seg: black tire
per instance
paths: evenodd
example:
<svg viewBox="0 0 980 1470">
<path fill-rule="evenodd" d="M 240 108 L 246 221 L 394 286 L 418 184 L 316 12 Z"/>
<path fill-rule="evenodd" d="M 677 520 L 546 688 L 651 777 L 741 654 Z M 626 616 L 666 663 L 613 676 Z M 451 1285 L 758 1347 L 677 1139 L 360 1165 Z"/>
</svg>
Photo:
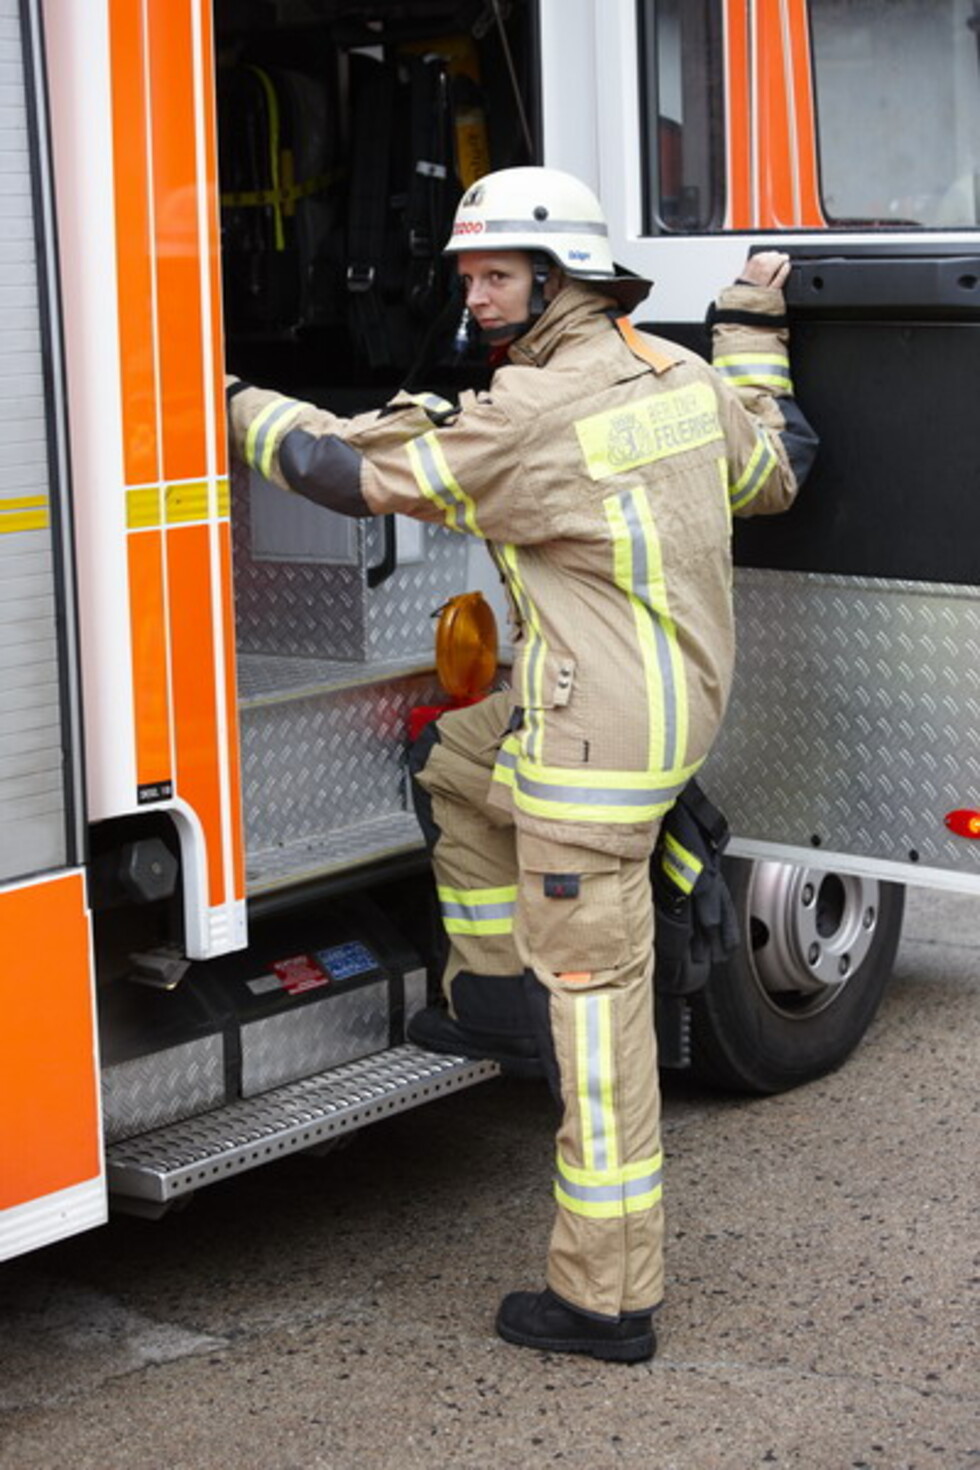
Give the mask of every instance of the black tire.
<svg viewBox="0 0 980 1470">
<path fill-rule="evenodd" d="M 739 948 L 724 962 L 714 967 L 705 988 L 692 997 L 693 1072 L 700 1080 L 729 1089 L 765 1094 L 783 1091 L 831 1071 L 851 1054 L 872 1021 L 892 970 L 901 932 L 905 893 L 903 886 L 867 878 L 778 863 L 727 859 L 724 870 L 742 931 Z"/>
</svg>

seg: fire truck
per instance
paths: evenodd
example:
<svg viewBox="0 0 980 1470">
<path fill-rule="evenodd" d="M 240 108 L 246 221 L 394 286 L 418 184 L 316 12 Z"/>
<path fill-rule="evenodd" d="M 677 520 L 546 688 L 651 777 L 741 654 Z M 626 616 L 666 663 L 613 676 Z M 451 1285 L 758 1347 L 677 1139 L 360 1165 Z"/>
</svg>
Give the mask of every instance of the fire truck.
<svg viewBox="0 0 980 1470">
<path fill-rule="evenodd" d="M 604 200 L 616 259 L 657 282 L 635 322 L 707 354 L 706 306 L 753 246 L 786 249 L 796 395 L 822 438 L 818 466 L 790 514 L 736 529 L 734 590 L 741 647 L 730 714 L 702 781 L 732 825 L 728 875 L 742 943 L 692 994 L 659 998 L 662 1059 L 730 1088 L 773 1093 L 839 1065 L 869 1027 L 895 957 L 907 884 L 980 892 L 980 353 L 980 4 L 975 0 L 64 0 L 0 0 L 3 430 L 0 434 L 0 1258 L 100 1224 L 111 1203 L 154 1216 L 203 1187 L 496 1075 L 494 1064 L 426 1053 L 405 1041 L 405 1019 L 438 988 L 438 921 L 406 779 L 407 738 L 422 712 L 471 695 L 464 671 L 485 662 L 500 594 L 483 552 L 467 538 L 417 523 L 341 521 L 228 464 L 222 386 L 225 369 L 348 412 L 379 404 L 405 384 L 451 394 L 487 372 L 468 345 L 440 247 L 461 189 L 487 169 L 539 161 L 580 175 Z M 505 640 L 482 684 L 508 676 Z"/>
</svg>

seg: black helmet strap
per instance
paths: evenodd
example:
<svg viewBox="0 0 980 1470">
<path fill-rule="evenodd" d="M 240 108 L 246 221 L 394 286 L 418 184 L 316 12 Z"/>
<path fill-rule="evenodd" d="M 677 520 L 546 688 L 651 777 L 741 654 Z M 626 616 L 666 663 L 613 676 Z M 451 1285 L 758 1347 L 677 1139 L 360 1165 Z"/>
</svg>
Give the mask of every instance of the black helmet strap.
<svg viewBox="0 0 980 1470">
<path fill-rule="evenodd" d="M 510 323 L 494 328 L 480 331 L 481 340 L 490 346 L 500 342 L 516 340 L 527 333 L 543 314 L 548 304 L 544 295 L 544 288 L 555 262 L 542 252 L 531 252 L 532 280 L 528 303 L 528 315 L 525 320 L 519 323 Z"/>
</svg>

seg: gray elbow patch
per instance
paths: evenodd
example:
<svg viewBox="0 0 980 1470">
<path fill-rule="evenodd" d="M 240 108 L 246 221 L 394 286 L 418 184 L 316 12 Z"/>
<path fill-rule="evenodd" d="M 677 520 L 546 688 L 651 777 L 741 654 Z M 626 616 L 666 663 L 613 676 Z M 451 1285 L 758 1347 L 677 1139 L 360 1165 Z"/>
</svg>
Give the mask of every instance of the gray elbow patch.
<svg viewBox="0 0 980 1470">
<path fill-rule="evenodd" d="M 279 448 L 279 467 L 284 478 L 291 489 L 321 506 L 351 517 L 365 517 L 373 514 L 362 496 L 360 485 L 362 455 L 335 435 L 314 435 L 304 429 L 287 431 Z"/>
<path fill-rule="evenodd" d="M 784 419 L 784 428 L 779 432 L 798 486 L 804 483 L 815 460 L 819 445 L 818 436 L 803 414 L 795 400 L 787 397 L 781 397 L 776 400 Z"/>
</svg>

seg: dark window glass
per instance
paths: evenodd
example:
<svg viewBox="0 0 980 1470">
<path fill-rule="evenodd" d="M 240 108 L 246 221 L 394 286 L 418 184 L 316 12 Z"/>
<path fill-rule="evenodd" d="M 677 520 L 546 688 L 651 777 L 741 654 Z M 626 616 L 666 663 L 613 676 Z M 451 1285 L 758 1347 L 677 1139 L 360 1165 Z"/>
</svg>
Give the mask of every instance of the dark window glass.
<svg viewBox="0 0 980 1470">
<path fill-rule="evenodd" d="M 720 227 L 724 213 L 723 170 L 724 160 L 723 87 L 720 0 L 640 0 L 641 52 L 641 93 L 644 103 L 644 159 L 647 232 L 702 232 Z"/>
</svg>

